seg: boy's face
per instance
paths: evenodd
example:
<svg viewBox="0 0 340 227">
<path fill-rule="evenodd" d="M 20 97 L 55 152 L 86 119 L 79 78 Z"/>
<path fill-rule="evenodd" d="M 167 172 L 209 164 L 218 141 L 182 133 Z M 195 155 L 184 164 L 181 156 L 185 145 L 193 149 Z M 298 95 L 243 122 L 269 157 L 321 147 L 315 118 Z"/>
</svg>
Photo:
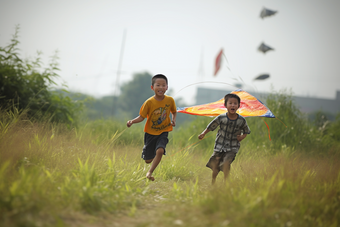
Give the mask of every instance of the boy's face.
<svg viewBox="0 0 340 227">
<path fill-rule="evenodd" d="M 240 104 L 239 105 L 238 99 L 234 98 L 230 98 L 227 100 L 226 107 L 228 111 L 228 113 L 233 114 L 235 114 L 237 110 L 238 109 Z"/>
<path fill-rule="evenodd" d="M 168 88 L 168 86 L 166 80 L 161 78 L 157 78 L 155 81 L 155 82 L 151 87 L 152 90 L 154 91 L 156 96 L 163 96 L 167 90 Z"/>
</svg>

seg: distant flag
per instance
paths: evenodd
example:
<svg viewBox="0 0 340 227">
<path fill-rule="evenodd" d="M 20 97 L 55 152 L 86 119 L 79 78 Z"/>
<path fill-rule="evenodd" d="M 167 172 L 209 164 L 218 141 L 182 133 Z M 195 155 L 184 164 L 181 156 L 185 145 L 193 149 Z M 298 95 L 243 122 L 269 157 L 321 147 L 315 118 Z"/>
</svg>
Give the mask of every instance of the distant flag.
<svg viewBox="0 0 340 227">
<path fill-rule="evenodd" d="M 267 51 L 274 50 L 273 48 L 267 45 L 262 42 L 258 48 L 259 51 L 264 53 L 264 55 Z"/>
<path fill-rule="evenodd" d="M 215 63 L 215 67 L 214 76 L 216 76 L 221 66 L 222 59 L 223 49 L 221 49 L 216 58 Z"/>
<path fill-rule="evenodd" d="M 264 80 L 270 77 L 270 75 L 268 74 L 262 74 L 253 79 L 256 80 Z"/>
<path fill-rule="evenodd" d="M 260 17 L 263 19 L 265 17 L 271 16 L 276 14 L 278 11 L 271 10 L 264 8 L 263 8 L 260 14 Z"/>
</svg>

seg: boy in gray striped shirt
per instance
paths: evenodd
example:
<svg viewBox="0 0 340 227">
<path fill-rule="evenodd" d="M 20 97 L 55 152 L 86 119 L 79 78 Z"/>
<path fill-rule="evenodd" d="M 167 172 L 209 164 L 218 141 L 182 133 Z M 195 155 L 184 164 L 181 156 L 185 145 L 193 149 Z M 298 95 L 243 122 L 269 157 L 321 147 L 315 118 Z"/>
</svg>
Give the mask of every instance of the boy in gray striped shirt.
<svg viewBox="0 0 340 227">
<path fill-rule="evenodd" d="M 250 130 L 244 117 L 235 112 L 240 106 L 241 101 L 239 96 L 235 94 L 231 93 L 224 96 L 224 105 L 227 109 L 228 112 L 217 116 L 214 120 L 210 122 L 206 129 L 197 137 L 202 140 L 207 133 L 215 130 L 219 126 L 220 126 L 215 139 L 214 151 L 208 162 L 206 166 L 212 169 L 212 184 L 214 184 L 219 171 L 224 171 L 224 181 L 228 177 L 230 170 L 230 164 L 233 162 L 240 147 L 240 143 L 249 133 L 250 135 Z"/>
</svg>

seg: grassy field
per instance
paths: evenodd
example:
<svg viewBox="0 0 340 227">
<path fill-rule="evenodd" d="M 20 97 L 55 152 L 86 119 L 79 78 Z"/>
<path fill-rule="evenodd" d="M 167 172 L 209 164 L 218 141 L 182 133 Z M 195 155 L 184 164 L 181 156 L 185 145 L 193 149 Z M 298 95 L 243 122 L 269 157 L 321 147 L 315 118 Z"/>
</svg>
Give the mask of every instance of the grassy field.
<svg viewBox="0 0 340 227">
<path fill-rule="evenodd" d="M 190 124 L 178 127 L 171 133 L 166 155 L 154 173 L 156 179 L 153 183 L 144 178 L 149 167 L 140 158 L 143 139 L 143 124 L 135 125 L 127 129 L 125 123 L 106 120 L 91 122 L 71 130 L 59 124 L 35 122 L 26 119 L 24 113 L 6 113 L 2 112 L 0 118 L 0 226 L 151 226 L 271 226 L 340 226 L 340 154 L 338 146 L 326 146 L 314 137 L 321 138 L 318 130 L 304 125 L 294 132 L 294 128 L 287 123 L 287 128 L 277 121 L 267 121 L 271 128 L 272 141 L 269 140 L 266 125 L 258 118 L 248 120 L 252 133 L 246 138 L 236 159 L 233 163 L 230 175 L 227 182 L 223 182 L 223 173 L 219 174 L 216 185 L 211 186 L 211 170 L 204 166 L 211 155 L 215 133 L 208 134 L 206 139 L 198 141 L 197 136 L 211 119 L 198 117 Z"/>
</svg>

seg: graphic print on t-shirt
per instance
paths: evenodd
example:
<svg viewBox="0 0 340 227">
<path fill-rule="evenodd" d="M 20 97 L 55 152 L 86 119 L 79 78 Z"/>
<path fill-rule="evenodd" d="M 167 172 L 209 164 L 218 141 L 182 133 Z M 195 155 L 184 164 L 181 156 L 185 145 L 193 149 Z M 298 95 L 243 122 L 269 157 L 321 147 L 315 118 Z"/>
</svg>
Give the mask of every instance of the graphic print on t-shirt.
<svg viewBox="0 0 340 227">
<path fill-rule="evenodd" d="M 161 107 L 154 110 L 151 116 L 152 126 L 150 127 L 156 130 L 161 130 L 169 126 L 170 124 L 170 123 L 167 125 L 161 125 L 166 118 L 167 120 L 167 112 L 166 110 L 171 106 L 169 105 L 165 105 L 165 107 Z"/>
</svg>

